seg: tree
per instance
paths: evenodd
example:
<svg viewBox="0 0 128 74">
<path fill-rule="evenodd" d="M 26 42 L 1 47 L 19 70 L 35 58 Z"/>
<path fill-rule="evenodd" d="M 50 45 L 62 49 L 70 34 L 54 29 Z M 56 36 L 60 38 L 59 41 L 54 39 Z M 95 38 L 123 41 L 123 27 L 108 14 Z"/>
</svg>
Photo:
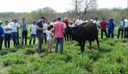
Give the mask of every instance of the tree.
<svg viewBox="0 0 128 74">
<path fill-rule="evenodd" d="M 80 15 L 82 16 L 82 19 L 84 17 L 89 9 L 97 9 L 97 0 L 73 0 L 73 5 L 75 8 L 75 12 L 77 16 Z"/>
</svg>

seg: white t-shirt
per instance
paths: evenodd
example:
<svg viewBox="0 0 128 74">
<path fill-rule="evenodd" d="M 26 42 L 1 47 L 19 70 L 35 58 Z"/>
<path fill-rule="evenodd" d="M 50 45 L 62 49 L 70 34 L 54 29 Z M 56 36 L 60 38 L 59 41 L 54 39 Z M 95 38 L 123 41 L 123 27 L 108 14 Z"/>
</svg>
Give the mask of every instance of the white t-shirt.
<svg viewBox="0 0 128 74">
<path fill-rule="evenodd" d="M 18 32 L 18 23 L 11 22 L 9 25 L 12 27 L 12 32 Z"/>
<path fill-rule="evenodd" d="M 123 27 L 128 27 L 128 19 L 123 20 L 125 21 L 125 26 Z"/>
<path fill-rule="evenodd" d="M 43 24 L 43 28 L 45 28 L 45 29 L 49 26 L 46 24 L 47 23 Z M 43 30 L 43 33 L 46 33 L 46 30 Z"/>
<path fill-rule="evenodd" d="M 93 23 L 95 23 L 97 27 L 97 29 L 99 29 L 100 23 L 100 21 L 98 21 L 94 20 Z"/>
<path fill-rule="evenodd" d="M 75 27 L 75 25 L 73 24 L 71 25 L 68 26 L 70 27 Z"/>
<path fill-rule="evenodd" d="M 5 25 L 3 29 L 4 29 L 4 33 L 7 34 L 11 34 L 12 32 L 12 30 L 5 30 L 9 28 L 10 29 L 11 29 L 13 28 L 9 25 Z"/>
<path fill-rule="evenodd" d="M 30 26 L 31 32 L 31 34 L 36 34 L 36 25 L 31 24 L 33 25 Z"/>
<path fill-rule="evenodd" d="M 47 30 L 46 31 L 47 40 L 52 40 L 52 32 Z"/>
<path fill-rule="evenodd" d="M 75 23 L 77 26 L 83 23 L 83 21 L 79 19 L 77 19 Z"/>
</svg>

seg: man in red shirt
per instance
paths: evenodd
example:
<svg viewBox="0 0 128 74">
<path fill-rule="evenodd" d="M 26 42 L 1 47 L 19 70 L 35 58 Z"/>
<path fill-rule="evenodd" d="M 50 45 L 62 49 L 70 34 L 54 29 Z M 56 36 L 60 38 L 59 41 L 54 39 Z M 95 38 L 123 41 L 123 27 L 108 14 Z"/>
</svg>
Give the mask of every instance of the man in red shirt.
<svg viewBox="0 0 128 74">
<path fill-rule="evenodd" d="M 107 28 L 107 23 L 105 19 L 103 18 L 102 22 L 100 23 L 101 25 L 101 37 L 103 40 L 103 31 L 105 34 L 107 39 L 108 36 L 107 35 L 106 26 Z"/>
<path fill-rule="evenodd" d="M 69 27 L 69 23 L 66 17 L 64 18 L 64 22 L 67 28 L 68 25 Z M 65 35 L 65 40 L 69 41 L 68 35 L 69 37 L 69 35 L 65 33 L 64 37 Z"/>
</svg>

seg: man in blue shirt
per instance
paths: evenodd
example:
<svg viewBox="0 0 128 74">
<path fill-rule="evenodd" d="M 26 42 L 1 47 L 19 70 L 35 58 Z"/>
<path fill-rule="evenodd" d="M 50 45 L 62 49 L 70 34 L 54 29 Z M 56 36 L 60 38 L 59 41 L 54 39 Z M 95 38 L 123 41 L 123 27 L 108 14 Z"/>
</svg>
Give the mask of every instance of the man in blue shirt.
<svg viewBox="0 0 128 74">
<path fill-rule="evenodd" d="M 22 42 L 21 42 L 23 46 L 24 44 L 24 39 L 25 41 L 25 45 L 27 45 L 27 32 L 28 34 L 27 29 L 27 25 L 25 21 L 25 18 L 22 18 L 21 26 L 22 28 Z"/>
<path fill-rule="evenodd" d="M 108 23 L 108 38 L 114 38 L 114 28 L 115 24 L 114 23 L 114 19 L 110 19 Z"/>
<path fill-rule="evenodd" d="M 0 19 L 0 50 L 2 50 L 3 37 L 4 31 L 1 25 L 2 25 L 2 21 Z"/>
<path fill-rule="evenodd" d="M 37 53 L 41 53 L 42 51 L 43 38 L 43 30 L 47 30 L 44 28 L 43 29 L 43 25 L 42 22 L 46 19 L 43 17 L 42 16 L 36 26 L 36 35 L 38 40 Z"/>
</svg>

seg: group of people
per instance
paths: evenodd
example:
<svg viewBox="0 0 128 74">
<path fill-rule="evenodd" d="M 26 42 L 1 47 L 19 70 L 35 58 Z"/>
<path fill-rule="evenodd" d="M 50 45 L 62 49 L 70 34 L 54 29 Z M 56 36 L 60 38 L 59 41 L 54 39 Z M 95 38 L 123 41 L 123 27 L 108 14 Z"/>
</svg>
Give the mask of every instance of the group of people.
<svg viewBox="0 0 128 74">
<path fill-rule="evenodd" d="M 38 21 L 32 21 L 32 23 L 30 27 L 30 33 L 31 31 L 29 43 L 31 46 L 32 40 L 34 45 L 37 37 L 38 43 L 36 50 L 38 54 L 42 52 L 42 46 L 43 42 L 46 42 L 48 45 L 46 51 L 47 52 L 52 52 L 52 43 L 53 37 L 56 45 L 55 47 L 55 51 L 57 54 L 58 50 L 58 45 L 60 45 L 60 52 L 62 55 L 63 51 L 63 47 L 64 39 L 70 41 L 68 40 L 72 40 L 72 37 L 64 32 L 67 26 L 72 27 L 70 28 L 76 27 L 80 25 L 84 22 L 91 22 L 96 24 L 97 30 L 101 29 L 101 38 L 103 38 L 103 33 L 105 33 L 107 39 L 108 38 L 114 38 L 114 28 L 116 25 L 114 21 L 114 19 L 109 19 L 108 22 L 107 22 L 104 17 L 100 22 L 98 18 L 95 18 L 93 21 L 92 19 L 89 21 L 82 21 L 80 16 L 79 15 L 77 19 L 73 19 L 73 21 L 69 21 L 65 16 L 64 20 L 63 20 L 59 17 L 51 22 L 50 23 L 46 23 L 46 19 L 45 17 L 41 17 Z M 11 38 L 13 40 L 13 44 L 14 46 L 18 46 L 19 44 L 25 45 L 23 44 L 27 45 L 28 27 L 25 21 L 25 18 L 22 18 L 22 21 L 18 24 L 16 19 L 12 20 L 12 22 L 10 22 L 7 20 L 5 21 L 4 26 L 2 26 L 2 22 L 0 19 L 0 51 L 2 48 L 2 44 L 4 39 L 4 41 L 5 48 L 10 48 L 10 42 Z M 122 19 L 118 21 L 118 27 L 119 25 L 117 38 L 119 38 L 121 33 L 121 38 L 128 38 L 128 19 L 126 19 L 122 18 Z M 22 34 L 21 38 L 21 42 L 20 44 L 19 38 L 19 32 L 23 33 Z M 19 29 L 20 27 L 22 30 L 21 32 Z M 108 27 L 108 32 L 107 30 Z"/>
</svg>

